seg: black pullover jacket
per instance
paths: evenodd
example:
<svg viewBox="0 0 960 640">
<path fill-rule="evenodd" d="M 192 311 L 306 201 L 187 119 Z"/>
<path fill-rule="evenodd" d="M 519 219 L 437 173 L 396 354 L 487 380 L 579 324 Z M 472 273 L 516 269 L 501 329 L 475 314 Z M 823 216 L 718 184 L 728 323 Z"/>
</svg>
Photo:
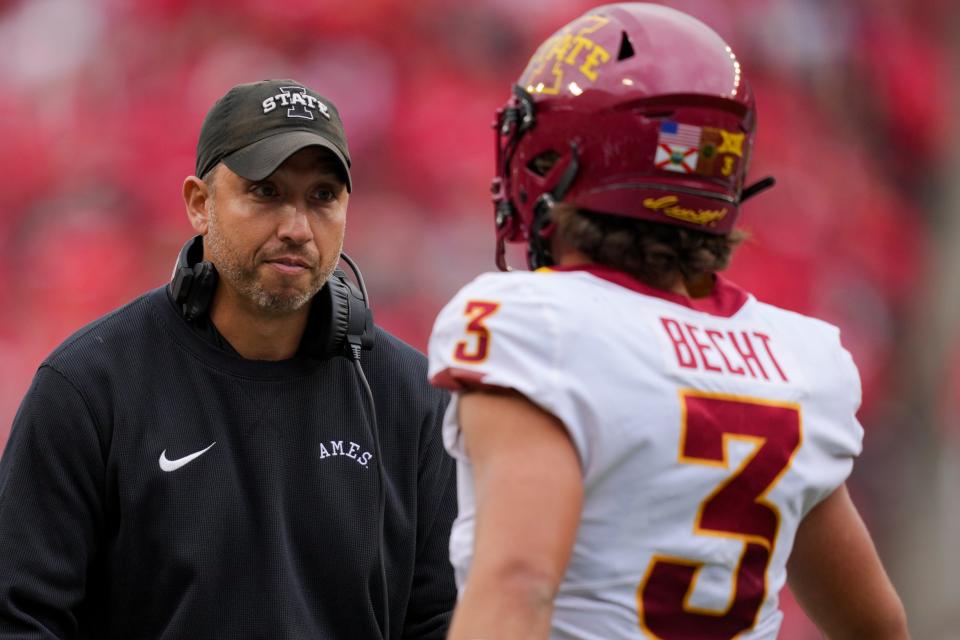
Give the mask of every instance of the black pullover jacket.
<svg viewBox="0 0 960 640">
<path fill-rule="evenodd" d="M 316 638 L 353 640 L 381 638 L 384 608 L 379 564 L 378 463 L 386 471 L 384 541 L 391 638 L 443 638 L 456 595 L 446 545 L 456 509 L 454 467 L 442 447 L 440 428 L 447 398 L 426 382 L 426 357 L 378 328 L 373 350 L 362 354 L 362 364 L 374 394 L 382 459 L 378 461 L 367 421 L 371 419 L 363 389 L 348 358 L 314 359 L 302 356 L 279 362 L 246 360 L 221 348 L 183 320 L 164 286 L 77 331 L 41 365 L 18 412 L 0 466 L 0 640 L 62 638 L 170 640 Z"/>
</svg>

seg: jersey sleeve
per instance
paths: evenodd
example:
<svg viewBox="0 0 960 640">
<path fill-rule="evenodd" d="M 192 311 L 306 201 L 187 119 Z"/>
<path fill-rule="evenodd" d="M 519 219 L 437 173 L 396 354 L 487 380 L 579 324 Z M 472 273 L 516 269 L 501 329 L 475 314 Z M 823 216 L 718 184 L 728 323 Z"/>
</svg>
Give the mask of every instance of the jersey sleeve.
<svg viewBox="0 0 960 640">
<path fill-rule="evenodd" d="M 441 312 L 436 320 L 429 343 L 430 375 L 431 383 L 455 392 L 444 424 L 444 441 L 449 452 L 456 458 L 462 455 L 459 426 L 456 420 L 458 392 L 472 388 L 495 387 L 513 389 L 541 408 L 558 418 L 565 426 L 583 463 L 588 454 L 586 434 L 581 431 L 574 406 L 563 392 L 558 378 L 559 336 L 555 301 L 533 282 L 534 274 L 488 274 L 479 278 L 461 290 Z"/>
<path fill-rule="evenodd" d="M 810 489 L 804 507 L 804 515 L 843 484 L 851 473 L 855 458 L 861 453 L 864 431 L 857 417 L 861 402 L 861 383 L 859 373 L 852 356 L 841 344 L 839 329 L 831 326 L 831 336 L 827 341 L 828 355 L 824 362 L 818 397 L 822 398 L 822 402 L 814 403 L 809 407 L 810 416 L 827 427 L 808 433 L 807 438 L 826 459 L 816 465 L 816 470 L 811 469 Z"/>
</svg>

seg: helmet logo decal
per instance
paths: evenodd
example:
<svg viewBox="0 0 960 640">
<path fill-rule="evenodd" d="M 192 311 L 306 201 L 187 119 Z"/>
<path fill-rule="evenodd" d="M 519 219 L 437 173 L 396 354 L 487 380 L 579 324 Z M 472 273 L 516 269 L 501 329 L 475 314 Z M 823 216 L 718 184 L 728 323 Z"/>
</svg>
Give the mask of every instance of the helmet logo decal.
<svg viewBox="0 0 960 640">
<path fill-rule="evenodd" d="M 734 154 L 741 158 L 743 154 L 742 148 L 745 135 L 742 133 L 734 133 L 719 129 L 712 129 L 712 131 L 718 131 L 723 141 L 716 151 L 718 154 L 727 153 Z"/>
<path fill-rule="evenodd" d="M 645 198 L 642 205 L 651 210 L 659 212 L 669 217 L 704 226 L 714 226 L 728 214 L 727 208 L 719 209 L 700 209 L 696 210 L 678 206 L 678 196 L 670 195 L 657 198 Z"/>
<path fill-rule="evenodd" d="M 546 41 L 534 55 L 521 79 L 529 92 L 556 95 L 564 88 L 564 75 L 572 67 L 581 73 L 588 81 L 595 82 L 599 76 L 599 68 L 611 59 L 611 54 L 589 36 L 610 22 L 610 18 L 597 15 L 591 15 L 576 23 L 581 26 L 574 33 L 574 25 L 569 26 Z M 576 96 L 582 91 L 576 82 L 570 82 L 566 87 Z"/>
<path fill-rule="evenodd" d="M 744 133 L 732 132 L 712 127 L 701 127 L 666 121 L 661 124 L 654 161 L 655 167 L 662 170 L 713 177 L 729 178 L 733 175 L 743 155 Z"/>
<path fill-rule="evenodd" d="M 667 121 L 661 125 L 655 159 L 655 166 L 661 169 L 684 173 L 694 173 L 698 164 L 699 149 L 702 131 L 701 127 L 681 124 L 675 122 Z"/>
</svg>

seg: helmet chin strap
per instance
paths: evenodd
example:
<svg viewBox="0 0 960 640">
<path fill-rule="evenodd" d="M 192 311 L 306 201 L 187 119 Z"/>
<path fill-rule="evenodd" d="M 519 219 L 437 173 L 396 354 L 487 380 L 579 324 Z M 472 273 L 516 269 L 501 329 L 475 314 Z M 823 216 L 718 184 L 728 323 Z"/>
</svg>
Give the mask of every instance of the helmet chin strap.
<svg viewBox="0 0 960 640">
<path fill-rule="evenodd" d="M 556 185 L 553 189 L 540 195 L 534 206 L 534 216 L 529 234 L 527 254 L 528 264 L 531 270 L 551 266 L 555 264 L 549 245 L 549 239 L 555 230 L 551 212 L 554 206 L 563 199 L 575 180 L 580 168 L 578 149 L 576 142 L 570 142 L 571 158 Z"/>
<path fill-rule="evenodd" d="M 541 195 L 534 208 L 534 216 L 528 238 L 527 255 L 527 260 L 530 270 L 536 270 L 543 267 L 551 266 L 555 264 L 549 245 L 549 239 L 554 230 L 551 213 L 556 201 L 549 192 Z"/>
<path fill-rule="evenodd" d="M 774 186 L 776 182 L 773 176 L 767 176 L 743 189 L 739 201 L 741 203 L 765 190 Z"/>
</svg>

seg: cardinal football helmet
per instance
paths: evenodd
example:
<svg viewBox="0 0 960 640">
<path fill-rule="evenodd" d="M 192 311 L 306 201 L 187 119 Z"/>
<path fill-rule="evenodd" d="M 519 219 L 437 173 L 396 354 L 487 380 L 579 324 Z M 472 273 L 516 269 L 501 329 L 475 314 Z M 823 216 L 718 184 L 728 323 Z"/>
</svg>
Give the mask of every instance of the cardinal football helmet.
<svg viewBox="0 0 960 640">
<path fill-rule="evenodd" d="M 772 178 L 744 190 L 744 181 L 755 130 L 755 101 L 735 54 L 722 38 L 702 22 L 669 7 L 640 3 L 620 3 L 597 7 L 560 29 L 537 49 L 521 76 L 508 103 L 498 111 L 496 123 L 497 163 L 493 187 L 497 234 L 497 265 L 505 270 L 504 242 L 529 242 L 528 261 L 532 269 L 552 262 L 544 240 L 551 233 L 550 208 L 561 200 L 583 209 L 725 234 L 733 228 L 742 200 L 772 183 Z"/>
</svg>

